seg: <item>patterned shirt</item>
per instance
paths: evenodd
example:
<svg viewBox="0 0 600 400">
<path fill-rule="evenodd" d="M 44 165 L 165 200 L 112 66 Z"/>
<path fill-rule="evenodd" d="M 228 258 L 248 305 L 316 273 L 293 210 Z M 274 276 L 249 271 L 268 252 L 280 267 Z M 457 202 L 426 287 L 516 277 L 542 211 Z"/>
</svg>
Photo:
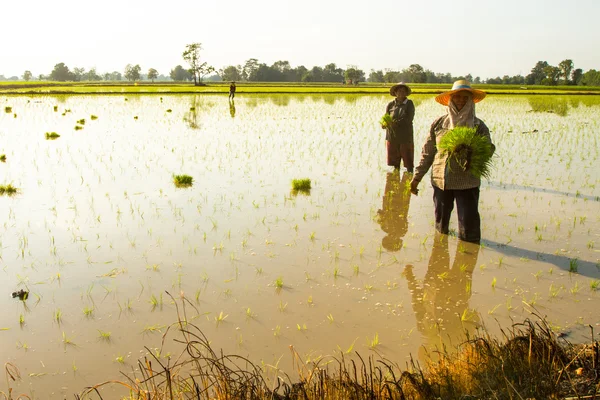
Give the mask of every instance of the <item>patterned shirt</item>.
<svg viewBox="0 0 600 400">
<path fill-rule="evenodd" d="M 386 139 L 387 140 L 395 144 L 413 144 L 413 121 L 415 113 L 415 108 L 414 104 L 411 100 L 407 99 L 400 103 L 396 98 L 386 106 L 386 113 L 390 115 L 393 122 L 391 128 L 387 128 Z"/>
<path fill-rule="evenodd" d="M 437 144 L 440 140 L 449 130 L 443 128 L 443 123 L 447 115 L 444 115 L 434 121 L 431 127 L 429 136 L 423 147 L 420 163 L 415 169 L 414 180 L 421 181 L 424 176 L 433 164 L 431 179 L 433 185 L 443 190 L 461 190 L 479 187 L 481 183 L 480 178 L 475 177 L 468 171 L 464 171 L 453 158 L 447 164 L 448 156 L 437 151 Z M 489 130 L 482 120 L 475 118 L 475 126 L 479 134 L 487 138 L 492 146 L 493 152 L 496 148 L 491 141 Z"/>
</svg>

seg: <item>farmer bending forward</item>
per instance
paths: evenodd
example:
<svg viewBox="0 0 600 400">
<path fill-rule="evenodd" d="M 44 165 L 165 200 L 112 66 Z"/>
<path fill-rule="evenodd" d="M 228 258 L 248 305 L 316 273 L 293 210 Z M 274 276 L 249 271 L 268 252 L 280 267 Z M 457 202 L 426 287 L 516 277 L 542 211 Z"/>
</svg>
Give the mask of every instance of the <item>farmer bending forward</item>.
<svg viewBox="0 0 600 400">
<path fill-rule="evenodd" d="M 459 227 L 458 232 L 459 239 L 470 242 L 479 243 L 481 238 L 480 225 L 480 218 L 478 209 L 480 178 L 474 176 L 468 169 L 450 168 L 447 164 L 448 155 L 437 151 L 437 145 L 445 134 L 457 126 L 476 127 L 477 133 L 488 139 L 494 151 L 495 147 L 491 142 L 489 130 L 482 120 L 478 119 L 475 115 L 475 103 L 481 101 L 486 96 L 485 92 L 473 89 L 467 81 L 459 80 L 454 83 L 451 90 L 437 96 L 435 100 L 446 107 L 446 114 L 435 120 L 431 126 L 430 133 L 422 149 L 421 159 L 411 182 L 411 193 L 418 195 L 418 184 L 433 164 L 431 179 L 434 192 L 433 197 L 435 212 L 435 222 L 436 230 L 443 234 L 448 234 L 450 217 L 456 200 Z"/>
<path fill-rule="evenodd" d="M 412 101 L 407 98 L 411 93 L 410 87 L 403 83 L 394 84 L 390 89 L 390 95 L 397 97 L 386 106 L 386 113 L 390 115 L 393 123 L 389 126 L 381 128 L 387 129 L 386 136 L 387 160 L 387 165 L 399 170 L 401 160 L 408 173 L 413 173 L 414 159 L 413 122 L 415 111 L 415 107 Z"/>
</svg>

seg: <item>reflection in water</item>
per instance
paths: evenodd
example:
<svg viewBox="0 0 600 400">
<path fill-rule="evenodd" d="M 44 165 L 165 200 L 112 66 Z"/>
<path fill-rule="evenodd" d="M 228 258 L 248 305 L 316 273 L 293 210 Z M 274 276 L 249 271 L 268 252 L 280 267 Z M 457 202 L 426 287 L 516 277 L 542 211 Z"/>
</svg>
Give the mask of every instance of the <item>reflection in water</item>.
<svg viewBox="0 0 600 400">
<path fill-rule="evenodd" d="M 232 98 L 229 102 L 229 106 L 230 112 L 231 117 L 234 118 L 236 112 L 235 103 L 233 99 Z"/>
<path fill-rule="evenodd" d="M 455 258 L 451 269 L 448 247 L 448 235 L 436 234 L 427 271 L 423 282 L 419 285 L 413 273 L 411 265 L 407 265 L 404 272 L 408 282 L 408 287 L 412 294 L 412 303 L 417 321 L 417 327 L 424 339 L 424 344 L 419 350 L 419 357 L 424 361 L 431 359 L 437 354 L 436 350 L 451 349 L 466 339 L 466 334 L 473 332 L 479 324 L 480 318 L 477 312 L 469 308 L 469 301 L 471 294 L 472 273 L 477 262 L 479 246 L 468 242 L 458 241 Z"/>
<path fill-rule="evenodd" d="M 215 102 L 210 97 L 206 96 L 198 95 L 194 95 L 191 99 L 189 111 L 185 113 L 183 117 L 183 121 L 187 124 L 189 128 L 194 129 L 201 129 L 200 118 L 200 114 L 206 111 L 214 106 Z"/>
<path fill-rule="evenodd" d="M 382 240 L 382 247 L 389 251 L 397 251 L 402 248 L 403 238 L 406 235 L 408 227 L 408 214 L 411 196 L 410 191 L 410 174 L 404 173 L 400 181 L 398 170 L 387 174 L 385 190 L 382 203 L 382 209 L 378 210 L 378 222 L 381 226 L 381 229 L 388 234 Z"/>
</svg>

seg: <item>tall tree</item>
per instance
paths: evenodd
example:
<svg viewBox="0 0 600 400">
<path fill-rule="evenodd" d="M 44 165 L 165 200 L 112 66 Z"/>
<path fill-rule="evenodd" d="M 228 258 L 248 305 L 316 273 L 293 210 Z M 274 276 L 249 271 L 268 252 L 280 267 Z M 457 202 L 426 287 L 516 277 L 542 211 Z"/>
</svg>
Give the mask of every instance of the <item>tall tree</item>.
<svg viewBox="0 0 600 400">
<path fill-rule="evenodd" d="M 254 76 L 259 67 L 259 63 L 257 59 L 253 58 L 251 58 L 246 61 L 244 65 L 242 74 L 244 79 L 250 81 L 254 80 L 255 76 Z"/>
<path fill-rule="evenodd" d="M 207 62 L 201 62 L 200 57 L 200 52 L 202 49 L 201 43 L 196 43 L 187 44 L 185 50 L 182 55 L 183 59 L 188 63 L 189 67 L 189 71 L 192 75 L 194 80 L 194 85 L 198 85 L 201 81 L 204 76 L 214 71 L 213 67 L 208 65 Z"/>
<path fill-rule="evenodd" d="M 76 81 L 80 81 L 84 78 L 85 72 L 85 68 L 80 67 L 76 67 L 73 69 L 74 79 Z"/>
<path fill-rule="evenodd" d="M 546 74 L 544 70 L 549 64 L 545 61 L 538 61 L 532 69 L 530 74 L 526 78 L 526 83 L 531 85 L 532 84 L 538 85 L 542 83 L 542 80 L 546 78 Z"/>
<path fill-rule="evenodd" d="M 583 72 L 581 68 L 574 69 L 571 75 L 571 80 L 574 85 L 580 85 L 583 76 Z"/>
<path fill-rule="evenodd" d="M 158 72 L 156 69 L 152 68 L 151 67 L 148 71 L 147 78 L 153 82 L 154 82 L 154 78 L 155 80 L 158 76 Z"/>
<path fill-rule="evenodd" d="M 422 83 L 426 82 L 426 75 L 423 67 L 418 64 L 411 64 L 407 69 L 403 71 L 407 74 L 406 80 L 407 80 L 412 83 Z"/>
<path fill-rule="evenodd" d="M 240 67 L 232 66 L 228 66 L 223 69 L 219 71 L 219 75 L 220 75 L 223 81 L 238 81 L 242 80 L 241 69 Z"/>
<path fill-rule="evenodd" d="M 54 66 L 54 68 L 50 74 L 49 79 L 55 81 L 72 81 L 75 79 L 74 75 L 64 63 L 59 63 Z"/>
<path fill-rule="evenodd" d="M 30 70 L 26 70 L 23 74 L 22 78 L 26 81 L 28 81 L 32 79 L 33 75 Z"/>
<path fill-rule="evenodd" d="M 102 77 L 96 73 L 96 68 L 92 68 L 85 74 L 84 75 L 84 79 L 88 81 L 98 81 L 102 80 Z"/>
<path fill-rule="evenodd" d="M 568 85 L 570 81 L 571 73 L 574 67 L 574 62 L 570 59 L 565 59 L 559 63 L 558 68 L 560 69 L 560 73 L 563 79 L 563 84 Z"/>
<path fill-rule="evenodd" d="M 175 81 L 187 81 L 192 79 L 191 73 L 183 68 L 181 65 L 177 65 L 175 68 L 170 71 L 170 78 Z"/>
<path fill-rule="evenodd" d="M 561 72 L 559 68 L 554 66 L 549 65 L 543 68 L 543 70 L 546 76 L 547 77 L 543 79 L 541 83 L 544 85 L 553 85 L 551 86 L 557 85 Z"/>
<path fill-rule="evenodd" d="M 363 71 L 359 69 L 355 66 L 349 66 L 349 68 L 345 70 L 344 76 L 346 80 L 351 80 L 353 84 L 357 84 L 360 82 L 365 80 L 365 76 L 364 71 Z"/>
<path fill-rule="evenodd" d="M 140 76 L 141 68 L 139 64 L 134 65 L 128 64 L 127 65 L 125 69 L 125 75 L 124 73 L 125 78 L 129 81 L 135 81 L 140 79 Z"/>
<path fill-rule="evenodd" d="M 372 69 L 369 75 L 368 81 L 371 82 L 383 83 L 384 82 L 384 78 L 383 71 L 381 70 L 376 71 Z"/>
</svg>

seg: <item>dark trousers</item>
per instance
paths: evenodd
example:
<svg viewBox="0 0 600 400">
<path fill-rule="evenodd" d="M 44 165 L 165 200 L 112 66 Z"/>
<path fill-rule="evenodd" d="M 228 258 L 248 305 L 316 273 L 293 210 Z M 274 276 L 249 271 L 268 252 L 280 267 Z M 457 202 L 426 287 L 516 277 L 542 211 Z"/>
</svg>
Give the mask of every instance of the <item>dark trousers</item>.
<svg viewBox="0 0 600 400">
<path fill-rule="evenodd" d="M 401 168 L 400 167 L 400 163 L 402 162 L 407 171 L 412 173 L 414 166 L 414 143 L 399 144 L 390 142 L 389 140 L 386 140 L 387 156 L 387 162 L 388 166 L 393 166 L 397 169 Z"/>
<path fill-rule="evenodd" d="M 435 225 L 437 231 L 444 234 L 448 234 L 450 218 L 454 207 L 455 199 L 458 217 L 458 236 L 461 240 L 475 243 L 479 243 L 481 238 L 480 223 L 480 216 L 478 210 L 479 192 L 479 188 L 474 188 L 462 190 L 443 190 L 433 186 L 434 192 L 433 196 L 435 211 Z"/>
</svg>

